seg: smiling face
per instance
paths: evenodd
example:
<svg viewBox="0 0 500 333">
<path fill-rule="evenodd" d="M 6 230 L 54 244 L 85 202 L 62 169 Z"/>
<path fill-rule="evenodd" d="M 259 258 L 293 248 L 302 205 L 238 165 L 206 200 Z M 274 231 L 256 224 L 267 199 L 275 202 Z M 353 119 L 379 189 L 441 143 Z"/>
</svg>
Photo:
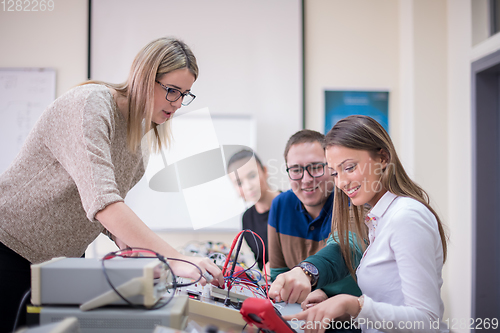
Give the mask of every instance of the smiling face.
<svg viewBox="0 0 500 333">
<path fill-rule="evenodd" d="M 305 169 L 302 180 L 290 180 L 292 190 L 303 204 L 305 208 L 314 219 L 320 214 L 321 210 L 334 187 L 333 178 L 326 171 L 324 175 L 316 178 L 311 177 Z M 287 155 L 287 167 L 290 168 L 296 166 L 305 167 L 312 164 L 321 163 L 325 163 L 326 161 L 324 150 L 319 142 L 315 141 L 296 144 L 291 146 Z"/>
<path fill-rule="evenodd" d="M 357 150 L 348 148 L 341 146 L 336 145 L 326 148 L 326 158 L 333 175 L 335 181 L 335 185 L 347 195 L 349 196 L 353 204 L 357 206 L 363 205 L 367 203 L 373 207 L 383 195 L 387 191 L 382 186 L 380 182 L 381 175 L 387 164 L 381 153 L 376 155 L 365 150 Z"/>
<path fill-rule="evenodd" d="M 172 102 L 165 99 L 167 91 L 158 84 L 156 82 L 154 90 L 154 106 L 152 118 L 153 122 L 159 125 L 172 118 L 175 112 L 181 107 L 182 97 L 177 100 L 178 101 Z M 162 84 L 167 87 L 176 89 L 183 93 L 189 92 L 195 80 L 195 77 L 188 68 L 183 68 L 172 71 L 161 76 L 158 80 Z"/>
<path fill-rule="evenodd" d="M 267 172 L 253 158 L 249 160 L 244 159 L 234 162 L 230 167 L 231 170 L 237 170 L 237 178 L 235 172 L 230 172 L 230 177 L 235 188 L 241 197 L 247 202 L 256 203 L 262 198 L 269 189 L 267 182 Z"/>
</svg>

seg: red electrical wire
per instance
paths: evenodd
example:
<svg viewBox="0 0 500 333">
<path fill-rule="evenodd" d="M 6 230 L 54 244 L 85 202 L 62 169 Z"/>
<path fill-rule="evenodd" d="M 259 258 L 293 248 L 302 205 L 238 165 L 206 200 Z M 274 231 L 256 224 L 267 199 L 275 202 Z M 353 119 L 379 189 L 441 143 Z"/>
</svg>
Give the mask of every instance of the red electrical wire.
<svg viewBox="0 0 500 333">
<path fill-rule="evenodd" d="M 229 262 L 230 260 L 231 255 L 234 248 L 239 237 L 243 232 L 244 231 L 240 231 L 234 239 L 231 245 L 231 247 L 230 249 L 222 270 L 222 275 L 224 276 Z"/>
<path fill-rule="evenodd" d="M 130 254 L 141 253 L 147 252 L 156 256 L 156 253 L 152 251 L 146 250 L 131 250 L 125 249 L 123 250 L 117 251 L 112 253 L 105 256 L 102 260 L 107 260 L 111 259 L 115 257 L 123 257 Z"/>
<path fill-rule="evenodd" d="M 238 233 L 238 234 L 234 239 L 232 243 L 231 247 L 223 267 L 222 272 L 223 276 L 224 276 L 233 250 L 235 246 L 237 241 L 242 233 L 246 232 L 250 232 L 252 233 L 259 238 L 263 246 L 263 259 L 264 267 L 265 283 L 265 287 L 267 298 L 270 299 L 269 295 L 268 294 L 268 281 L 267 268 L 265 264 L 265 246 L 264 242 L 260 236 L 256 233 L 254 231 L 248 230 L 243 230 Z"/>
</svg>

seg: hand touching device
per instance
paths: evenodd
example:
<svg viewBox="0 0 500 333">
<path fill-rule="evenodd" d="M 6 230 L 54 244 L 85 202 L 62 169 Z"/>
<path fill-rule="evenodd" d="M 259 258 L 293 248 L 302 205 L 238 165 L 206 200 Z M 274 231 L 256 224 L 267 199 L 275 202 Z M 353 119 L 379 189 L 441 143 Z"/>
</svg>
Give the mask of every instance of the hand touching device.
<svg viewBox="0 0 500 333">
<path fill-rule="evenodd" d="M 265 332 L 286 333 L 292 333 L 297 332 L 283 318 L 279 312 L 268 299 L 249 298 L 244 301 L 240 312 L 242 315 L 244 320 L 248 323 L 256 326 Z"/>
</svg>

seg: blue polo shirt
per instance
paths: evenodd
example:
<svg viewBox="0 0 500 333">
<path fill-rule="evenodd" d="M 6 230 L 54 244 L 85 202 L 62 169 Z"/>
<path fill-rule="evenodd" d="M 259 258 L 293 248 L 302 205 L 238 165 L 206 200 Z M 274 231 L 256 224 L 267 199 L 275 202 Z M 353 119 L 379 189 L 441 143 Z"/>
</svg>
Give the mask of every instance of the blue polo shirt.
<svg viewBox="0 0 500 333">
<path fill-rule="evenodd" d="M 269 215 L 268 224 L 276 230 L 279 234 L 297 237 L 317 242 L 325 241 L 328 237 L 331 231 L 332 216 L 333 196 L 333 191 L 328 197 L 318 217 L 313 219 L 306 210 L 304 206 L 292 190 L 288 190 L 274 198 Z"/>
</svg>

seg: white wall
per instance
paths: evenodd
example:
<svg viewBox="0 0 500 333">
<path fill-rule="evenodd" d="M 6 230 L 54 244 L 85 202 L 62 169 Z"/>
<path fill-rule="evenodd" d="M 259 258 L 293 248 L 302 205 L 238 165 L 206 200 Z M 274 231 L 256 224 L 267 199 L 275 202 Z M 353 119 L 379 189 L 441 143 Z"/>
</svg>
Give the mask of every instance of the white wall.
<svg viewBox="0 0 500 333">
<path fill-rule="evenodd" d="M 23 11 L 8 11 L 0 10 L 0 43 L 2 51 L 0 57 L 0 67 L 50 67 L 56 69 L 57 91 L 57 97 L 72 87 L 87 79 L 87 0 L 72 0 L 70 1 L 54 1 L 54 10 L 33 12 Z"/>
<path fill-rule="evenodd" d="M 399 48 L 398 39 L 398 0 L 375 1 L 363 0 L 315 0 L 305 2 L 305 32 L 306 44 L 305 48 L 306 70 L 306 127 L 323 132 L 324 126 L 324 89 L 331 89 L 357 88 L 386 89 L 390 90 L 389 121 L 391 134 L 395 137 L 400 136 L 399 127 L 393 125 L 398 123 L 399 78 L 398 73 L 398 52 Z"/>
<path fill-rule="evenodd" d="M 245 1 L 223 0 L 192 0 L 187 4 L 182 1 L 150 0 L 146 1 L 128 0 L 101 0 L 93 2 L 92 39 L 92 78 L 112 82 L 121 82 L 125 80 L 133 59 L 139 50 L 150 41 L 161 36 L 175 36 L 185 41 L 196 55 L 200 70 L 199 77 L 191 89 L 197 97 L 192 104 L 179 110 L 179 114 L 209 106 L 211 115 L 252 115 L 255 120 L 257 133 L 256 150 L 263 163 L 274 167 L 269 171 L 280 170 L 272 175 L 273 184 L 281 189 L 288 187 L 288 179 L 284 172 L 282 155 L 287 139 L 302 127 L 302 73 L 300 68 L 302 57 L 301 32 L 301 8 L 299 0 L 259 0 Z M 120 35 L 115 35 L 114 26 L 120 27 Z M 267 137 L 272 132 L 272 141 Z"/>
<path fill-rule="evenodd" d="M 470 74 L 471 38 L 471 1 L 477 0 L 447 0 L 448 58 L 447 74 L 448 90 L 448 107 L 447 111 L 448 145 L 448 180 L 448 223 L 450 231 L 449 254 L 446 265 L 445 280 L 447 292 L 446 302 L 447 312 L 450 318 L 470 318 L 471 312 L 472 236 L 472 197 L 471 106 L 471 79 Z M 455 332 L 469 332 L 469 330 L 463 329 Z"/>
<path fill-rule="evenodd" d="M 414 45 L 414 79 L 413 83 L 414 91 L 414 120 L 413 125 L 414 131 L 414 179 L 428 192 L 434 207 L 444 221 L 448 221 L 447 216 L 447 200 L 448 190 L 446 184 L 448 163 L 446 154 L 447 148 L 447 136 L 448 128 L 446 123 L 447 119 L 447 69 L 446 0 L 419 0 L 413 1 Z M 402 87 L 408 83 L 401 82 Z"/>
<path fill-rule="evenodd" d="M 143 2 L 132 0 L 99 0 L 92 3 L 92 78 L 109 82 L 123 82 L 126 78 L 131 64 L 139 49 L 154 39 L 163 36 L 175 36 L 185 41 L 196 55 L 200 73 L 191 91 L 198 96 L 191 105 L 182 108 L 176 113 L 172 124 L 174 133 L 178 117 L 205 107 L 209 108 L 220 144 L 228 145 L 241 144 L 255 149 L 261 160 L 268 168 L 271 185 L 278 189 L 287 189 L 289 184 L 282 156 L 287 139 L 302 127 L 302 81 L 301 4 L 299 0 L 254 0 L 250 2 L 190 0 L 189 21 L 185 15 L 171 15 L 165 20 L 165 12 L 179 13 L 186 12 L 186 4 L 182 2 L 158 0 Z M 144 182 L 131 191 L 127 201 L 148 225 L 164 229 L 191 229 L 195 222 L 193 209 L 187 208 L 200 205 L 189 205 L 189 195 L 187 190 L 172 193 L 161 193 L 150 190 Z M 251 117 L 255 130 L 248 136 L 243 130 L 236 134 L 237 122 L 232 122 L 221 128 L 214 115 L 227 120 L 231 117 Z M 216 228 L 237 228 L 241 227 L 240 216 L 231 216 L 230 221 L 212 226 Z M 191 134 L 193 150 L 200 145 L 196 138 L 204 137 L 205 133 Z M 160 207 L 171 213 L 163 215 L 156 213 L 154 207 Z M 208 221 L 214 213 L 219 219 L 221 214 L 203 210 Z M 216 202 L 208 203 L 214 210 L 221 209 Z M 227 135 L 229 127 L 234 125 L 233 136 Z M 111 27 L 120 27 L 120 37 Z M 176 149 L 175 135 L 171 148 Z M 269 132 L 274 136 L 269 141 Z M 202 191 L 201 186 L 195 192 Z M 218 130 L 225 130 L 226 135 Z M 226 136 L 226 142 L 221 141 Z"/>
<path fill-rule="evenodd" d="M 476 45 L 485 40 L 489 38 L 490 30 L 489 7 L 490 1 L 486 0 L 475 0 L 471 2 L 472 29 L 472 45 Z"/>
</svg>

